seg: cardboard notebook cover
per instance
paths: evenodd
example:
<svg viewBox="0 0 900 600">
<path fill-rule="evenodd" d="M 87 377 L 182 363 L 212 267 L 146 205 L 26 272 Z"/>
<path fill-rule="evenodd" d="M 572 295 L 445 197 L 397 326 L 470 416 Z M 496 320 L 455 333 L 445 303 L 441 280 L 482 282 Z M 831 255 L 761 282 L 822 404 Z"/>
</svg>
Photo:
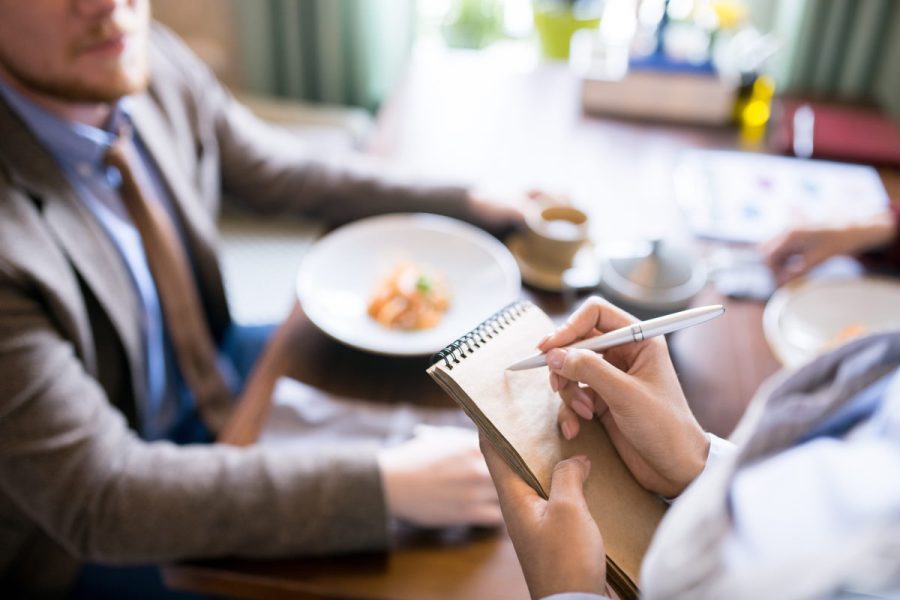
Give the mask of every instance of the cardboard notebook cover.
<svg viewBox="0 0 900 600">
<path fill-rule="evenodd" d="M 522 371 L 506 371 L 505 367 L 536 352 L 537 343 L 554 329 L 552 320 L 536 306 L 528 302 L 518 302 L 507 307 L 437 354 L 428 374 L 460 405 L 508 462 L 540 495 L 547 498 L 553 469 L 560 460 L 578 454 L 589 456 L 592 467 L 585 489 L 588 506 L 603 536 L 607 554 L 609 581 L 622 598 L 636 597 L 640 566 L 653 534 L 666 509 L 662 500 L 639 485 L 620 458 L 599 421 L 582 422 L 579 436 L 567 442 L 558 431 L 557 416 L 561 400 L 550 388 L 547 367 Z"/>
</svg>

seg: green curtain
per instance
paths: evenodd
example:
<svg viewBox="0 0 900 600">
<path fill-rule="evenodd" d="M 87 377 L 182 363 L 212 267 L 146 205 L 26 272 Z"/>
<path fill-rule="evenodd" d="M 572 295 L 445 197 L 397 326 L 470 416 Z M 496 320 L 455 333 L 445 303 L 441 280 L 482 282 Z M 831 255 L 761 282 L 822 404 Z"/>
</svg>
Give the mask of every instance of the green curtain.
<svg viewBox="0 0 900 600">
<path fill-rule="evenodd" d="M 892 0 L 755 0 L 757 16 L 761 16 L 761 25 L 777 34 L 784 44 L 775 66 L 776 80 L 783 91 L 808 93 L 849 101 L 872 101 L 900 116 L 900 2 Z"/>
<path fill-rule="evenodd" d="M 403 72 L 412 45 L 415 19 L 415 0 L 231 0 L 235 6 L 242 50 L 243 79 L 250 90 L 264 94 L 334 104 L 358 106 L 374 111 Z"/>
</svg>

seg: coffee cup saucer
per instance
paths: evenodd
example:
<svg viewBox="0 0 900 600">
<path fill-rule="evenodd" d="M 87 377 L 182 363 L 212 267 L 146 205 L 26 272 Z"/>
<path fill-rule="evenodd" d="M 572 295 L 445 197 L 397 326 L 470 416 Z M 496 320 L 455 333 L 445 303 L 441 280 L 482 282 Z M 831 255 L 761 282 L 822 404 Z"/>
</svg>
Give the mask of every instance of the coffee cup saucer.
<svg viewBox="0 0 900 600">
<path fill-rule="evenodd" d="M 571 268 L 599 270 L 599 266 L 596 259 L 593 246 L 590 242 L 586 243 L 577 253 L 573 260 L 572 266 L 564 269 L 550 267 L 536 262 L 528 257 L 523 233 L 516 232 L 506 238 L 505 244 L 512 254 L 518 265 L 524 282 L 533 287 L 544 290 L 557 292 L 562 291 L 567 287 L 563 277 L 564 273 Z"/>
</svg>

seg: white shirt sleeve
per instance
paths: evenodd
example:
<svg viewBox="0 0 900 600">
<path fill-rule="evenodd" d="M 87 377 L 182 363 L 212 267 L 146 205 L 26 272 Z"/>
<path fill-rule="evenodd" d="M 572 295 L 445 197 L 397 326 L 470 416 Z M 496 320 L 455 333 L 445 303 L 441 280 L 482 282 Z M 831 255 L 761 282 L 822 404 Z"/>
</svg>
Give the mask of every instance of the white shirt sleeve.
<svg viewBox="0 0 900 600">
<path fill-rule="evenodd" d="M 900 524 L 900 457 L 900 374 L 884 382 L 885 391 L 873 386 L 874 393 L 863 392 L 850 406 L 863 405 L 872 397 L 881 402 L 872 416 L 839 438 L 826 435 L 814 438 L 757 463 L 746 466 L 737 473 L 730 489 L 729 498 L 734 526 L 726 544 L 725 556 L 729 566 L 737 569 L 762 562 L 779 563 L 813 553 L 819 549 L 846 545 L 849 536 L 882 530 L 887 526 Z"/>
<path fill-rule="evenodd" d="M 731 442 L 707 431 L 705 434 L 710 442 L 710 447 L 706 462 L 702 470 L 694 480 L 694 482 L 701 479 L 708 470 L 725 456 L 729 455 L 735 451 L 735 445 Z M 668 498 L 662 497 L 664 501 L 670 504 L 675 501 L 677 497 Z"/>
<path fill-rule="evenodd" d="M 702 471 L 698 476 L 698 479 L 704 475 L 710 467 L 716 464 L 722 457 L 730 455 L 734 453 L 736 448 L 735 444 L 714 434 L 707 432 L 706 435 L 710 442 L 709 452 L 706 463 Z"/>
<path fill-rule="evenodd" d="M 816 439 L 744 468 L 737 474 L 730 491 L 730 502 L 734 526 L 725 546 L 726 560 L 730 567 L 738 569 L 757 565 L 762 561 L 774 563 L 790 560 L 829 546 L 840 547 L 851 533 L 876 529 L 882 524 L 896 522 L 900 500 L 900 478 L 890 475 L 900 473 L 900 445 L 896 440 L 869 438 L 846 440 L 831 438 Z"/>
</svg>

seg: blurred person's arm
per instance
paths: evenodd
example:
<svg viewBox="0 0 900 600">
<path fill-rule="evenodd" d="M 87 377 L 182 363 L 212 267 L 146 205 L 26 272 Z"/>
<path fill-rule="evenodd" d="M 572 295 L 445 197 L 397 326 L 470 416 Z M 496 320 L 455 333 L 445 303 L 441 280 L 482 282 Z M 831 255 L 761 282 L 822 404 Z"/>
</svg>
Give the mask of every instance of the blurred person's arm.
<svg viewBox="0 0 900 600">
<path fill-rule="evenodd" d="M 180 88 L 181 99 L 190 105 L 200 152 L 218 154 L 219 175 L 223 192 L 254 210 L 273 213 L 295 212 L 337 223 L 386 212 L 432 212 L 467 220 L 499 233 L 518 223 L 522 216 L 514 202 L 503 202 L 458 185 L 436 185 L 390 167 L 386 162 L 362 155 L 328 156 L 295 134 L 257 118 L 224 88 L 209 69 L 174 34 L 156 24 L 152 32 L 152 47 L 160 75 Z"/>
<path fill-rule="evenodd" d="M 862 254 L 860 258 L 867 267 L 878 269 L 885 269 L 893 271 L 900 271 L 900 203 L 894 203 L 891 207 L 890 212 L 893 218 L 893 236 L 891 240 L 885 244 L 871 249 Z"/>
<path fill-rule="evenodd" d="M 212 445 L 177 446 L 167 442 L 146 443 L 135 434 L 82 361 L 77 350 L 47 306 L 55 296 L 30 275 L 0 261 L 0 490 L 23 514 L 76 557 L 91 560 L 125 562 L 155 562 L 183 558 L 233 555 L 256 556 L 322 553 L 383 548 L 387 545 L 387 517 L 375 452 L 335 446 L 319 453 Z"/>
<path fill-rule="evenodd" d="M 456 428 L 421 427 L 414 438 L 401 445 L 387 448 L 378 453 L 378 462 L 381 469 L 386 504 L 391 515 L 403 521 L 425 527 L 436 527 L 460 525 L 498 526 L 503 522 L 497 495 L 479 446 L 477 435 L 471 430 Z"/>
<path fill-rule="evenodd" d="M 45 306 L 52 294 L 44 291 L 40 281 L 0 261 L 0 491 L 73 556 L 87 560 L 126 562 L 155 562 L 198 557 L 316 554 L 383 549 L 388 545 L 388 515 L 419 525 L 436 526 L 466 524 L 497 525 L 500 521 L 498 501 L 474 437 L 422 436 L 384 451 L 371 444 L 347 444 L 338 440 L 315 451 L 258 447 L 238 448 L 221 444 L 177 446 L 168 442 L 145 442 L 131 430 Z"/>
<path fill-rule="evenodd" d="M 763 244 L 762 252 L 779 285 L 805 274 L 811 269 L 831 257 L 841 255 L 862 255 L 865 260 L 900 266 L 900 236 L 898 230 L 900 211 L 896 210 L 879 215 L 870 220 L 845 226 L 801 227 L 792 229 Z"/>
</svg>

